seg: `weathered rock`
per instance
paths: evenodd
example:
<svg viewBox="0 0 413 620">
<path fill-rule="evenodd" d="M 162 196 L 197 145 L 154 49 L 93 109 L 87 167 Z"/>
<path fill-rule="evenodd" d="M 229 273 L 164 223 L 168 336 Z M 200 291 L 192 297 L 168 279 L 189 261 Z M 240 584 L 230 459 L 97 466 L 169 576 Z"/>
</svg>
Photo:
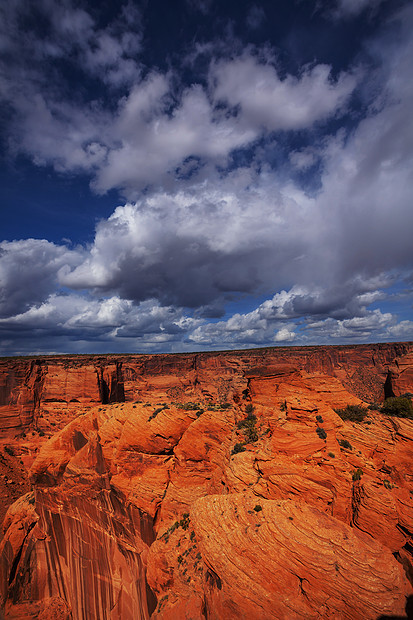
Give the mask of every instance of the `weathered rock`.
<svg viewBox="0 0 413 620">
<path fill-rule="evenodd" d="M 286 500 L 277 502 L 262 499 L 258 506 L 253 495 L 205 496 L 194 503 L 191 512 L 191 519 L 205 567 L 204 588 L 208 615 L 218 619 L 242 618 L 257 619 L 329 618 L 376 619 L 380 614 L 404 612 L 405 599 L 412 591 L 402 568 L 385 547 L 367 537 L 355 534 L 350 527 L 312 507 Z"/>
<path fill-rule="evenodd" d="M 0 361 L 0 403 L 6 415 L 0 422 L 4 446 L 0 451 L 0 483 L 6 506 L 29 489 L 27 471 L 33 489 L 10 507 L 3 524 L 4 535 L 0 548 L 0 600 L 7 618 L 106 620 L 241 618 L 374 618 L 402 614 L 411 589 L 406 574 L 413 583 L 413 421 L 370 412 L 362 424 L 342 420 L 334 409 L 381 399 L 386 395 L 413 392 L 412 343 L 352 347 L 286 348 L 236 352 L 150 356 L 91 356 Z"/>
<path fill-rule="evenodd" d="M 0 438 L 16 436 L 39 424 L 43 431 L 50 430 L 50 422 L 63 426 L 78 413 L 79 407 L 86 407 L 100 402 L 104 404 L 117 402 L 155 399 L 168 401 L 241 399 L 244 391 L 268 378 L 292 376 L 298 371 L 336 378 L 345 389 L 363 400 L 380 401 L 386 395 L 413 391 L 413 343 L 390 343 L 388 344 L 328 347 L 298 347 L 263 349 L 233 352 L 184 354 L 180 355 L 74 356 L 66 358 L 59 356 L 47 356 L 40 358 L 15 358 L 0 360 Z"/>
</svg>

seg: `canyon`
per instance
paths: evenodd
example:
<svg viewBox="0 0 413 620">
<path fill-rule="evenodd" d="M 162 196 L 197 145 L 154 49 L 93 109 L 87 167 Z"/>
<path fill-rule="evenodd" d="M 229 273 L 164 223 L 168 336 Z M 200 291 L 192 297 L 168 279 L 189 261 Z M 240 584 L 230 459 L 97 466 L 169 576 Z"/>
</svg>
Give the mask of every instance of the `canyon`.
<svg viewBox="0 0 413 620">
<path fill-rule="evenodd" d="M 186 354 L 53 356 L 0 359 L 0 478 L 2 534 L 0 545 L 0 618 L 52 620 L 163 620 L 379 619 L 411 617 L 413 595 L 413 419 L 381 413 L 380 406 L 385 399 L 413 393 L 413 342 L 346 346 L 288 347 Z M 343 419 L 336 411 L 350 405 L 368 406 L 366 418 L 359 422 Z"/>
</svg>

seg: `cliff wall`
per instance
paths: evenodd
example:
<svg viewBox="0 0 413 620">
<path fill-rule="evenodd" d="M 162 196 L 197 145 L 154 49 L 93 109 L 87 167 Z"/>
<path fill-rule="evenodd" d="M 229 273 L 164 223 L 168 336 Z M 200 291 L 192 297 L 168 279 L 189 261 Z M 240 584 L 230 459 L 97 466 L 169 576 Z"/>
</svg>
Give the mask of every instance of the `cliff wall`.
<svg viewBox="0 0 413 620">
<path fill-rule="evenodd" d="M 49 430 L 48 417 L 49 411 L 56 426 L 62 426 L 82 409 L 98 403 L 130 402 L 151 397 L 180 398 L 227 398 L 247 388 L 246 379 L 253 374 L 271 374 L 271 368 L 285 364 L 310 373 L 315 372 L 337 377 L 348 390 L 364 400 L 381 402 L 385 396 L 403 394 L 413 380 L 413 343 L 391 343 L 386 344 L 327 347 L 300 347 L 261 349 L 235 352 L 202 353 L 169 355 L 87 356 L 0 359 L 0 438 L 17 436 L 29 429 Z"/>
<path fill-rule="evenodd" d="M 405 617 L 413 595 L 413 419 L 387 416 L 372 408 L 363 422 L 343 421 L 334 410 L 349 404 L 365 405 L 413 390 L 413 343 L 338 347 L 290 348 L 178 355 L 54 357 L 0 361 L 0 490 L 7 510 L 0 547 L 0 601 L 5 617 L 47 620 L 234 619 L 342 618 L 375 620 L 391 616 Z"/>
</svg>

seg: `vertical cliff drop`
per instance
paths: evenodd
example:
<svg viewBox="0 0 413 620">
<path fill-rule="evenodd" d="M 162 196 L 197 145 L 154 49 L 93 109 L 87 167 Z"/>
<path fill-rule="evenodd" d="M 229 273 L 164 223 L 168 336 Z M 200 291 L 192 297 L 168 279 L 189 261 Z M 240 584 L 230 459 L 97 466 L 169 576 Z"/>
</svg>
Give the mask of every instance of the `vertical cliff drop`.
<svg viewBox="0 0 413 620">
<path fill-rule="evenodd" d="M 3 524 L 4 535 L 0 545 L 0 597 L 6 618 L 96 620 L 241 618 L 354 618 L 375 620 L 381 615 L 404 615 L 407 598 L 412 595 L 413 555 L 413 512 L 411 466 L 413 459 L 413 421 L 407 417 L 387 416 L 379 411 L 377 401 L 413 390 L 413 344 L 273 349 L 195 355 L 169 356 L 93 356 L 0 362 L 4 468 L 4 488 L 19 488 L 14 477 L 27 468 L 32 489 L 10 505 Z M 358 405 L 365 411 L 363 421 L 343 420 L 335 410 Z M 32 411 L 26 417 L 15 411 Z"/>
</svg>

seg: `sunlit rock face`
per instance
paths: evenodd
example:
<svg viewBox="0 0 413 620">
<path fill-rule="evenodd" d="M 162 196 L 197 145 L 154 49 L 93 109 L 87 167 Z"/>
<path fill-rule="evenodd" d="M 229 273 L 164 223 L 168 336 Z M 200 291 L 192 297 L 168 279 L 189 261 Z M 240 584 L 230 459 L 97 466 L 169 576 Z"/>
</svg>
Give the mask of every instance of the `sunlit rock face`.
<svg viewBox="0 0 413 620">
<path fill-rule="evenodd" d="M 0 597 L 4 618 L 137 620 L 142 619 L 301 619 L 314 618 L 375 619 L 388 616 L 405 617 L 413 591 L 413 420 L 388 416 L 371 408 L 362 423 L 341 420 L 335 409 L 357 404 L 380 403 L 385 397 L 413 392 L 413 344 L 268 349 L 236 352 L 148 356 L 84 356 L 3 360 L 0 364 L 0 487 L 6 512 L 0 546 Z"/>
</svg>

